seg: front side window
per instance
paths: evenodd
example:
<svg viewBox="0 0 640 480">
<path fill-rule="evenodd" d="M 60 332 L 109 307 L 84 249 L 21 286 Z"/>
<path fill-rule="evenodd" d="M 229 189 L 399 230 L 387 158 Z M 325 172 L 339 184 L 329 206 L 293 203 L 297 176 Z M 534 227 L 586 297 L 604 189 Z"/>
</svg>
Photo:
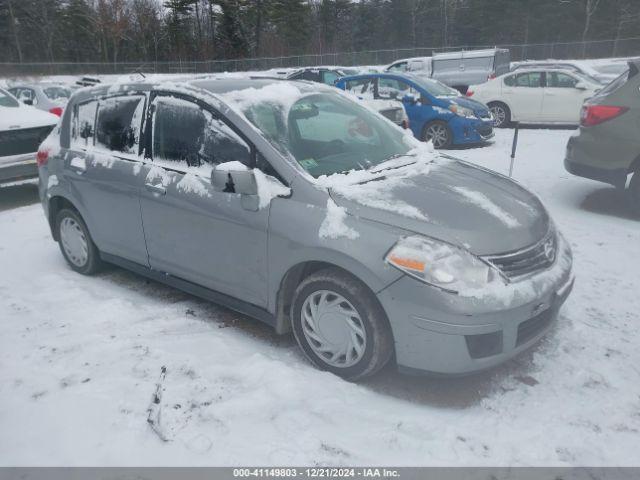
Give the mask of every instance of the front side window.
<svg viewBox="0 0 640 480">
<path fill-rule="evenodd" d="M 547 87 L 556 88 L 574 88 L 578 82 L 576 78 L 560 72 L 548 72 L 546 76 L 547 82 Z"/>
<path fill-rule="evenodd" d="M 96 101 L 91 101 L 85 103 L 79 104 L 74 107 L 74 117 L 72 123 L 72 130 L 71 141 L 74 147 L 85 148 L 94 144 L 95 128 L 95 120 L 98 102 Z"/>
<path fill-rule="evenodd" d="M 388 68 L 388 71 L 393 72 L 402 72 L 406 71 L 408 67 L 408 63 L 406 62 L 400 62 L 393 65 Z"/>
<path fill-rule="evenodd" d="M 276 99 L 253 104 L 243 110 L 246 116 L 264 135 L 266 139 L 287 156 L 294 159 L 308 172 L 315 177 L 357 169 L 368 169 L 392 157 L 406 154 L 410 148 L 403 140 L 403 133 L 391 126 L 377 114 L 352 101 L 335 94 L 325 93 L 313 93 L 298 99 L 289 109 L 285 109 Z"/>
<path fill-rule="evenodd" d="M 153 130 L 153 146 L 154 160 L 169 161 L 173 168 L 204 167 L 204 174 L 210 171 L 213 165 L 234 161 L 239 161 L 249 166 L 251 162 L 251 148 L 238 134 L 223 121 L 194 102 L 172 97 L 159 97 L 154 101 Z"/>
<path fill-rule="evenodd" d="M 117 97 L 101 100 L 99 104 L 95 132 L 95 145 L 99 146 L 111 151 L 134 154 L 138 153 L 145 101 L 145 96 L 128 96 L 126 97 Z"/>
</svg>

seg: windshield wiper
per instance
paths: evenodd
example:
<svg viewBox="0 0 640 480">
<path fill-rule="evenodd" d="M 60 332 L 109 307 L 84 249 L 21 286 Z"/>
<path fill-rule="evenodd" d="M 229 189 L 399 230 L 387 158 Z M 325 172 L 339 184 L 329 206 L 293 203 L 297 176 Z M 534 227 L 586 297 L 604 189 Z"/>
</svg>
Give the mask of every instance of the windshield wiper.
<svg viewBox="0 0 640 480">
<path fill-rule="evenodd" d="M 369 168 L 373 173 L 377 173 L 380 171 L 387 169 L 401 168 L 408 165 L 415 163 L 415 160 L 405 163 L 401 164 L 385 165 L 392 161 L 402 157 L 409 157 L 413 158 L 418 155 L 414 153 L 406 153 L 404 154 L 395 154 L 389 157 L 383 161 Z"/>
</svg>

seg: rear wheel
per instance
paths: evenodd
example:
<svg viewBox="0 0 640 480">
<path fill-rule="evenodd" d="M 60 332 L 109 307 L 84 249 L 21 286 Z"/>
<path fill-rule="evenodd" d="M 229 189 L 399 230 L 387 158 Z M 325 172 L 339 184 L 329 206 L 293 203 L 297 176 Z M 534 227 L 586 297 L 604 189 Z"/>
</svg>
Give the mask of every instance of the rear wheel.
<svg viewBox="0 0 640 480">
<path fill-rule="evenodd" d="M 434 147 L 438 149 L 443 148 L 447 148 L 451 146 L 453 142 L 453 135 L 451 130 L 445 122 L 439 121 L 433 121 L 425 126 L 423 132 L 423 141 L 432 141 Z"/>
<path fill-rule="evenodd" d="M 77 272 L 82 274 L 89 275 L 98 271 L 101 266 L 101 261 L 98 250 L 92 240 L 85 223 L 81 217 L 75 210 L 69 209 L 63 209 L 57 214 L 55 225 L 56 225 L 58 242 L 62 253 L 71 268 Z"/>
<path fill-rule="evenodd" d="M 633 212 L 635 214 L 640 216 L 640 168 L 634 172 L 629 185 L 627 193 L 628 201 L 629 206 Z"/>
<path fill-rule="evenodd" d="M 503 128 L 508 127 L 511 121 L 511 114 L 510 110 L 508 106 L 501 102 L 492 102 L 488 104 L 489 109 L 492 114 L 494 118 L 494 126 L 497 128 Z"/>
<path fill-rule="evenodd" d="M 393 341 L 386 317 L 372 292 L 360 281 L 341 270 L 332 268 L 319 271 L 306 278 L 298 287 L 294 295 L 291 318 L 295 338 L 305 354 L 317 367 L 349 380 L 357 380 L 373 375 L 389 361 L 393 352 Z"/>
</svg>

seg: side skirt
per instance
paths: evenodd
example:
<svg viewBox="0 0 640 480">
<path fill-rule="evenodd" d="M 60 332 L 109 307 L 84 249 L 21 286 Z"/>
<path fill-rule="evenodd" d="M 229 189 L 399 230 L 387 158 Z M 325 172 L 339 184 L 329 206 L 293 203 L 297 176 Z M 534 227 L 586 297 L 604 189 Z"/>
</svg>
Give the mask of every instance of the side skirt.
<svg viewBox="0 0 640 480">
<path fill-rule="evenodd" d="M 274 315 L 262 308 L 222 293 L 207 288 L 191 282 L 150 268 L 114 255 L 103 253 L 99 254 L 104 261 L 121 267 L 148 278 L 176 288 L 190 294 L 223 306 L 240 313 L 261 321 L 275 328 L 276 324 L 276 319 Z"/>
</svg>

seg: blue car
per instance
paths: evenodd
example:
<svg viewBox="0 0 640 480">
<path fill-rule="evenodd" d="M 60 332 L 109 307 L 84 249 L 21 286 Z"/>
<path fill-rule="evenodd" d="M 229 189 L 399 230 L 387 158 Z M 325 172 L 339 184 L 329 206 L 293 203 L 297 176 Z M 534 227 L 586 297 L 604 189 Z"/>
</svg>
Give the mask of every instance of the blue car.
<svg viewBox="0 0 640 480">
<path fill-rule="evenodd" d="M 439 148 L 483 143 L 493 137 L 493 118 L 487 106 L 481 103 L 463 96 L 457 91 L 431 78 L 410 74 L 382 74 L 367 74 L 343 77 L 336 82 L 337 87 L 352 93 L 362 100 L 401 100 L 408 116 L 411 130 L 416 138 L 426 141 L 432 140 L 434 147 Z"/>
</svg>

